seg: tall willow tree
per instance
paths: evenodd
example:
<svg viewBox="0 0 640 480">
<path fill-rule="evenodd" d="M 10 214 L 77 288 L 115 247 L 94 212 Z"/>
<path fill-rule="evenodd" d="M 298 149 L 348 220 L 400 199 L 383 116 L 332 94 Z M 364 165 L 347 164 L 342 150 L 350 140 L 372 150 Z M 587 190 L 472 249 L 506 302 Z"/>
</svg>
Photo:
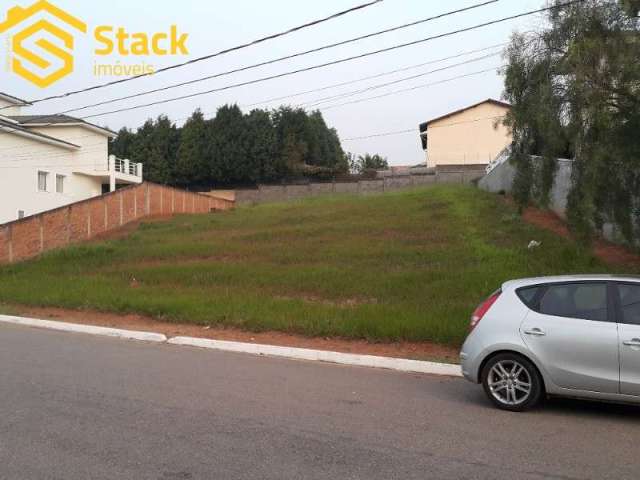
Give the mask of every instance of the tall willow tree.
<svg viewBox="0 0 640 480">
<path fill-rule="evenodd" d="M 514 35 L 506 52 L 505 97 L 514 106 L 505 121 L 512 131 L 514 141 L 510 161 L 517 167 L 513 193 L 521 208 L 532 201 L 547 204 L 556 171 L 556 158 L 569 155 L 574 161 L 567 211 L 570 227 L 585 241 L 606 222 L 615 223 L 630 243 L 637 239 L 640 225 L 640 24 L 637 17 L 640 0 L 586 0 L 561 7 L 567 0 L 553 0 L 552 4 L 559 7 L 549 11 L 549 27 L 539 32 Z M 542 162 L 531 163 L 530 154 L 542 156 Z"/>
</svg>

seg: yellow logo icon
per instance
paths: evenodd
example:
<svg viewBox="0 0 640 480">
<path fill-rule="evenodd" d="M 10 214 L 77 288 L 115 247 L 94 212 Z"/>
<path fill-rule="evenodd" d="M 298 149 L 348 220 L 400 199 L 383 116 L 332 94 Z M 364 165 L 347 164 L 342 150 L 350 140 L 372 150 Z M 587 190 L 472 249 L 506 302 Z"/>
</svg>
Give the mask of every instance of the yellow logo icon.
<svg viewBox="0 0 640 480">
<path fill-rule="evenodd" d="M 46 88 L 73 72 L 74 66 L 74 58 L 72 54 L 74 47 L 74 36 L 68 31 L 70 27 L 83 33 L 87 33 L 87 25 L 83 22 L 45 0 L 39 0 L 30 7 L 24 8 L 16 6 L 8 11 L 6 20 L 0 23 L 0 33 L 4 33 L 10 30 L 17 29 L 10 41 L 13 57 L 10 63 L 13 72 L 41 88 Z M 28 47 L 32 43 L 61 62 L 61 66 L 51 71 L 53 63 Z M 55 24 L 44 18 L 47 13 L 59 21 Z M 58 46 L 48 39 L 53 37 L 60 42 Z M 26 67 L 25 62 L 31 65 Z"/>
</svg>

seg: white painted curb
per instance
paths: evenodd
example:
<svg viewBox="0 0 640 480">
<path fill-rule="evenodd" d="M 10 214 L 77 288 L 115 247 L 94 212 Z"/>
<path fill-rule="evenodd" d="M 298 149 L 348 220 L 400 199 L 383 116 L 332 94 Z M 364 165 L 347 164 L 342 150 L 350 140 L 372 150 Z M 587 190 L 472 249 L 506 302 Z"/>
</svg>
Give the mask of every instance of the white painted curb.
<svg viewBox="0 0 640 480">
<path fill-rule="evenodd" d="M 168 344 L 205 348 L 231 352 L 245 353 L 293 359 L 326 362 L 354 366 L 359 366 L 388 369 L 405 372 L 416 373 L 422 373 L 445 376 L 462 377 L 461 367 L 457 365 L 405 359 L 353 354 L 297 348 L 213 340 L 200 338 L 184 337 L 175 337 L 168 340 Z"/>
<path fill-rule="evenodd" d="M 0 322 L 25 326 L 49 329 L 67 332 L 81 333 L 94 335 L 105 336 L 123 339 L 132 340 L 161 343 L 165 343 L 168 339 L 165 335 L 156 333 L 124 330 L 103 327 L 44 320 L 10 316 L 0 315 Z"/>
<path fill-rule="evenodd" d="M 352 366 L 359 366 L 385 369 L 413 373 L 421 373 L 444 376 L 461 377 L 461 369 L 459 365 L 395 358 L 354 354 L 298 348 L 235 342 L 188 337 L 176 337 L 169 339 L 163 334 L 148 332 L 134 331 L 46 320 L 0 315 L 0 323 L 4 323 L 69 332 L 103 336 L 129 340 L 133 340 L 212 349 L 216 350 L 301 360 L 317 361 Z"/>
</svg>

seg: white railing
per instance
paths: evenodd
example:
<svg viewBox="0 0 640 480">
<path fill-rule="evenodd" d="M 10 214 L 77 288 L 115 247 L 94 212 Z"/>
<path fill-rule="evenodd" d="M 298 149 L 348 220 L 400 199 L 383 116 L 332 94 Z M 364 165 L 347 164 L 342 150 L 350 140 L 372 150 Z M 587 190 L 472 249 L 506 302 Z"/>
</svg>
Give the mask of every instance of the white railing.
<svg viewBox="0 0 640 480">
<path fill-rule="evenodd" d="M 511 152 L 511 148 L 508 146 L 500 152 L 500 154 L 487 165 L 486 170 L 486 174 L 488 174 L 492 171 L 497 167 L 509 159 Z"/>
<path fill-rule="evenodd" d="M 142 177 L 142 163 L 134 163 L 127 159 L 121 159 L 110 154 L 109 159 L 109 170 L 114 172 L 132 176 L 137 177 Z"/>
</svg>

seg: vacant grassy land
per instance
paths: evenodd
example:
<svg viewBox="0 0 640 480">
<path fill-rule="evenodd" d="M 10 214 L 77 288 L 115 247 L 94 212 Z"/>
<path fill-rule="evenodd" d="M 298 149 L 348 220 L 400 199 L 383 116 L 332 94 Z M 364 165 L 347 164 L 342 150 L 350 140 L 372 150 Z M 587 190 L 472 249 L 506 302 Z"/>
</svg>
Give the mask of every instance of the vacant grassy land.
<svg viewBox="0 0 640 480">
<path fill-rule="evenodd" d="M 263 205 L 210 216 L 182 216 L 166 222 L 145 223 L 127 238 L 79 246 L 51 253 L 28 263 L 0 268 L 0 302 L 38 306 L 53 306 L 150 315 L 161 319 L 211 325 L 226 325 L 255 330 L 276 330 L 318 336 L 337 336 L 375 340 L 431 340 L 455 345 L 464 339 L 470 313 L 481 299 L 509 278 L 572 272 L 602 272 L 610 270 L 585 251 L 557 236 L 525 224 L 500 198 L 469 187 L 438 186 L 420 190 L 365 197 L 343 196 L 310 199 L 290 204 Z M 526 245 L 533 239 L 543 242 L 541 247 L 529 252 Z"/>
</svg>

